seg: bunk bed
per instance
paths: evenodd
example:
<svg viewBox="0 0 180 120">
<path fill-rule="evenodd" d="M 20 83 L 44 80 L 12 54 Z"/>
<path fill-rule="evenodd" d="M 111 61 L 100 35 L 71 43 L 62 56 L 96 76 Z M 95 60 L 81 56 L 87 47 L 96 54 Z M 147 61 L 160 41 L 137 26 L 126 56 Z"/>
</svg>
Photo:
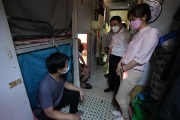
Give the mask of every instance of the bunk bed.
<svg viewBox="0 0 180 120">
<path fill-rule="evenodd" d="M 70 59 L 68 62 L 70 70 L 69 71 L 66 75 L 66 77 L 67 81 L 72 82 L 73 82 L 73 76 L 72 49 L 72 43 L 71 34 L 67 34 L 68 29 L 63 32 L 58 32 L 58 34 L 54 32 L 54 29 L 48 22 L 44 21 L 31 19 L 21 18 L 17 17 L 7 16 L 14 45 L 22 75 L 23 79 L 26 89 L 30 102 L 32 110 L 36 107 L 36 103 L 37 87 L 39 83 L 39 82 L 44 76 L 47 72 L 47 70 L 45 64 L 45 60 L 51 53 L 56 52 L 61 52 L 67 55 Z M 21 23 L 25 22 L 30 24 L 32 23 L 38 26 L 38 24 L 42 24 L 41 27 L 46 26 L 48 33 L 49 34 L 18 34 L 12 30 L 12 21 L 20 21 Z M 24 27 L 22 23 L 21 28 L 22 29 L 28 29 Z"/>
<path fill-rule="evenodd" d="M 70 59 L 68 62 L 70 70 L 67 74 L 67 81 L 73 82 L 73 65 L 72 47 L 73 42 L 72 39 L 71 34 L 69 34 L 70 30 L 72 16 L 73 6 L 73 2 L 70 0 L 61 0 L 57 1 L 45 0 L 30 0 L 32 1 L 26 0 L 20 0 L 16 1 L 10 0 L 2 0 L 3 4 L 6 14 L 14 46 L 17 56 L 18 61 L 22 76 L 23 82 L 25 86 L 30 103 L 32 110 L 36 107 L 36 103 L 37 87 L 39 82 L 42 78 L 47 72 L 45 64 L 45 60 L 51 53 L 56 52 L 61 52 L 67 55 Z"/>
</svg>

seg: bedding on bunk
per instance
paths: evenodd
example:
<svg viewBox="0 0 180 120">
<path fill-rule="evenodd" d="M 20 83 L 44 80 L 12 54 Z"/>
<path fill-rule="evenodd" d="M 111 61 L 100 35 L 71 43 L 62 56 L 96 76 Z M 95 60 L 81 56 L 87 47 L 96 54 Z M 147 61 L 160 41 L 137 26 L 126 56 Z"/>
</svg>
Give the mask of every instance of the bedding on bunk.
<svg viewBox="0 0 180 120">
<path fill-rule="evenodd" d="M 31 19 L 35 20 L 44 21 L 50 24 L 53 28 L 54 33 L 61 33 L 67 30 L 69 27 L 71 23 L 72 14 L 73 6 L 73 2 L 70 0 L 16 0 L 3 0 L 3 3 L 5 10 L 7 16 L 19 17 L 20 18 Z M 23 35 L 29 34 L 34 35 L 40 35 L 43 33 L 45 33 L 49 35 L 52 35 L 52 31 L 50 30 L 48 25 L 39 24 L 41 25 L 39 25 L 35 23 L 31 23 L 24 21 L 24 22 L 16 20 L 8 20 L 10 28 L 12 34 Z"/>
<path fill-rule="evenodd" d="M 19 45 L 26 45 L 38 43 L 52 42 L 53 40 L 52 36 L 51 38 L 43 38 L 29 39 L 23 39 L 15 40 L 13 41 L 14 45 L 18 46 Z M 66 36 L 62 36 L 58 37 L 55 37 L 54 39 L 55 41 L 62 40 L 70 39 L 72 37 Z"/>
</svg>

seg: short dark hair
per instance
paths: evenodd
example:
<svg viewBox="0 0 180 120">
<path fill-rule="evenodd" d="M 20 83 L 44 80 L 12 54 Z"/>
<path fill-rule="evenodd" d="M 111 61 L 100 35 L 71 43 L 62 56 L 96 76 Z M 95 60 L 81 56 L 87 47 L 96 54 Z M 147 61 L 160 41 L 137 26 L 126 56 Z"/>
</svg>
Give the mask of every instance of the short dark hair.
<svg viewBox="0 0 180 120">
<path fill-rule="evenodd" d="M 132 8 L 128 14 L 128 19 L 130 15 L 135 16 L 133 17 L 140 18 L 144 16 L 144 15 L 148 16 L 146 18 L 146 22 L 148 22 L 151 18 L 151 13 L 150 6 L 148 4 L 144 3 L 140 4 L 138 4 Z"/>
<path fill-rule="evenodd" d="M 84 47 L 82 43 L 81 43 L 79 47 L 79 51 L 81 54 L 84 49 Z"/>
<path fill-rule="evenodd" d="M 113 16 L 112 18 L 111 16 L 110 23 L 114 20 L 117 20 L 120 24 L 122 21 L 120 16 Z"/>
<path fill-rule="evenodd" d="M 58 52 L 54 52 L 56 53 L 52 53 L 49 57 L 46 58 L 45 64 L 46 62 L 46 66 L 47 68 L 49 73 L 54 74 L 52 73 L 57 73 L 57 69 L 61 69 L 65 67 L 66 63 L 67 59 L 68 61 L 68 56 L 65 55 L 65 54 Z"/>
</svg>

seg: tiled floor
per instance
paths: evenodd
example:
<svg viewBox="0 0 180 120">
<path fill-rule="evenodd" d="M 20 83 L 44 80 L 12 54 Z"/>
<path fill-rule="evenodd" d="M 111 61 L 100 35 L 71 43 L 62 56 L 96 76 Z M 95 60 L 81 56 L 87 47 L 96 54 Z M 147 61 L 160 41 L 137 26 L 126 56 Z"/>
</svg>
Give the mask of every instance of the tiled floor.
<svg viewBox="0 0 180 120">
<path fill-rule="evenodd" d="M 91 89 L 83 89 L 83 92 L 84 90 L 86 96 L 84 101 L 83 102 L 79 104 L 79 109 L 84 110 L 84 115 L 82 116 L 82 120 L 115 120 L 115 116 L 112 115 L 111 111 L 115 109 L 112 105 L 111 103 L 113 92 L 104 93 L 104 89 L 108 87 L 107 82 L 107 78 L 103 75 L 107 73 L 107 65 L 103 65 L 105 66 L 98 66 L 96 71 L 94 75 L 89 79 L 88 83 L 89 83 L 94 87 Z M 68 112 L 68 106 L 61 111 Z"/>
<path fill-rule="evenodd" d="M 82 117 L 80 118 L 83 120 L 113 120 L 116 118 L 112 115 L 111 111 L 114 110 L 114 109 L 110 102 L 108 102 L 102 99 L 96 98 L 98 97 L 87 96 L 86 97 L 85 101 L 81 102 L 79 105 L 79 109 L 84 111 L 84 113 Z M 69 106 L 66 107 L 60 110 L 63 112 L 66 112 L 66 114 L 69 110 Z"/>
<path fill-rule="evenodd" d="M 107 78 L 103 75 L 107 73 L 107 65 L 103 65 L 105 66 L 98 66 L 95 73 L 88 81 L 88 83 L 90 83 L 93 87 L 93 88 L 89 90 L 90 89 L 83 89 L 86 95 L 94 97 L 105 100 L 109 102 L 111 102 L 111 100 L 113 93 L 111 92 L 105 93 L 104 90 L 105 89 L 108 87 L 107 82 Z"/>
</svg>

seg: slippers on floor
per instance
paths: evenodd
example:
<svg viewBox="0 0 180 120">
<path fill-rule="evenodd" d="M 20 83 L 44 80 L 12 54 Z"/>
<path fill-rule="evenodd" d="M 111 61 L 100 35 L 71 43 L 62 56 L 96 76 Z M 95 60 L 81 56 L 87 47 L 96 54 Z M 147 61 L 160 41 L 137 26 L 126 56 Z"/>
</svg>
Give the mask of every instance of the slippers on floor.
<svg viewBox="0 0 180 120">
<path fill-rule="evenodd" d="M 92 89 L 92 87 L 89 83 L 85 83 L 85 86 L 81 88 L 88 89 Z"/>
<path fill-rule="evenodd" d="M 91 86 L 92 88 L 91 84 L 87 83 L 84 84 L 87 86 Z"/>
</svg>

